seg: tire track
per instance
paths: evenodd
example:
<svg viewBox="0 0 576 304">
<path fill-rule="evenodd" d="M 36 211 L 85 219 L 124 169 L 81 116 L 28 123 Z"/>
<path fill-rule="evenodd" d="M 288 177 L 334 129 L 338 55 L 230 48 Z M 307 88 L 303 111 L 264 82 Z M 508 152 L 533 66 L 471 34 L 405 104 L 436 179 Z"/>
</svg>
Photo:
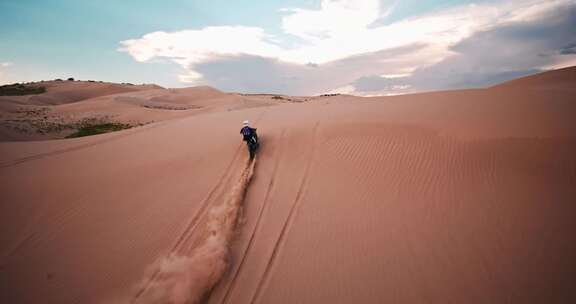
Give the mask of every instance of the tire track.
<svg viewBox="0 0 576 304">
<path fill-rule="evenodd" d="M 211 209 L 207 207 L 211 204 L 207 204 L 201 211 L 202 212 L 198 218 L 196 222 L 190 231 L 186 233 L 185 238 L 181 242 L 180 246 L 174 249 L 174 253 L 177 250 L 183 251 L 188 250 L 192 250 L 197 244 L 192 243 L 185 246 L 186 243 L 193 237 L 197 227 L 205 217 L 209 209 Z M 242 155 L 241 149 L 244 149 L 244 143 L 241 143 L 236 154 L 234 159 L 231 164 L 237 163 L 237 158 Z M 219 186 L 226 185 L 233 179 L 233 173 L 226 175 L 226 180 L 221 180 Z M 260 112 L 259 116 L 255 120 L 256 124 L 261 121 L 264 115 L 268 110 L 267 108 Z M 211 201 L 218 198 L 214 194 L 223 194 L 225 191 L 225 187 L 219 190 L 221 191 L 214 192 L 212 196 L 209 201 Z M 230 167 L 226 170 L 230 171 Z"/>
<path fill-rule="evenodd" d="M 241 155 L 242 144 L 236 150 L 235 154 L 231 161 L 227 166 L 224 172 L 221 176 L 216 184 L 212 188 L 206 197 L 202 200 L 200 209 L 195 214 L 188 223 L 185 230 L 180 234 L 180 236 L 172 247 L 170 251 L 172 253 L 178 250 L 183 243 L 189 238 L 190 234 L 194 232 L 199 223 L 202 216 L 206 214 L 206 212 L 213 201 L 213 197 L 224 184 L 232 177 L 232 173 L 231 169 Z"/>
<path fill-rule="evenodd" d="M 264 272 L 258 283 L 254 294 L 249 303 L 256 303 L 261 296 L 263 287 L 269 279 L 272 268 L 276 260 L 280 248 L 285 240 L 286 234 L 290 227 L 294 219 L 294 214 L 301 202 L 302 196 L 308 181 L 309 173 L 315 154 L 317 135 L 319 124 L 317 121 L 313 129 L 313 136 L 310 155 L 301 181 L 294 201 L 293 202 L 289 212 L 273 248 L 272 253 L 269 259 Z"/>
<path fill-rule="evenodd" d="M 210 208 L 208 208 L 213 202 L 213 198 L 219 188 L 232 178 L 233 173 L 231 169 L 238 159 L 242 154 L 243 143 L 241 142 L 237 147 L 233 157 L 220 177 L 215 185 L 211 189 L 207 195 L 202 201 L 199 209 L 193 216 L 187 224 L 183 232 L 181 232 L 175 243 L 170 249 L 168 255 L 172 254 L 178 251 L 182 245 L 189 239 L 198 226 L 202 219 Z M 149 289 L 151 285 L 160 273 L 160 269 L 156 269 L 142 288 L 139 289 L 132 298 L 131 303 L 136 303 L 141 296 Z M 268 109 L 264 109 L 255 121 L 258 122 L 261 120 Z"/>
<path fill-rule="evenodd" d="M 213 201 L 214 196 L 217 192 L 218 188 L 225 184 L 232 179 L 233 173 L 231 170 L 232 166 L 237 162 L 238 157 L 242 155 L 241 151 L 242 151 L 244 145 L 245 144 L 241 142 L 238 147 L 232 160 L 228 165 L 224 173 L 219 180 L 219 182 L 214 186 L 209 194 L 203 201 L 201 209 L 197 213 L 195 217 L 197 219 L 192 219 L 192 227 L 186 231 L 181 236 L 181 238 L 170 252 L 173 253 L 182 248 L 180 247 L 187 241 L 188 241 L 209 209 L 210 202 Z M 268 109 L 264 109 L 255 121 L 257 123 L 261 120 Z"/>
<path fill-rule="evenodd" d="M 208 232 L 198 246 L 194 247 L 192 251 L 185 254 L 179 254 L 169 255 L 163 258 L 154 273 L 156 279 L 146 278 L 143 284 L 149 285 L 135 298 L 133 297 L 131 302 L 158 303 L 196 303 L 205 300 L 210 291 L 218 282 L 228 267 L 227 258 L 229 254 L 230 243 L 234 236 L 235 228 L 238 222 L 238 216 L 254 171 L 256 159 L 252 160 L 247 160 L 241 174 L 234 183 L 228 196 L 218 205 L 213 206 L 208 215 L 208 220 L 204 223 Z"/>
<path fill-rule="evenodd" d="M 280 152 L 275 162 L 273 169 L 272 176 L 268 184 L 267 190 L 262 204 L 257 216 L 255 226 L 251 233 L 248 243 L 243 253 L 238 266 L 235 271 L 232 275 L 232 278 L 220 303 L 227 303 L 231 293 L 235 288 L 237 279 L 240 272 L 243 267 L 249 252 L 254 244 L 255 236 L 260 229 L 260 225 L 263 213 L 267 209 L 269 196 L 274 186 L 275 179 L 277 178 L 279 164 L 283 154 L 284 148 L 283 150 L 281 145 L 286 132 L 285 128 L 281 133 L 278 142 L 278 146 Z"/>
<path fill-rule="evenodd" d="M 212 202 L 213 197 L 224 182 L 228 180 L 231 173 L 231 169 L 241 153 L 242 144 L 239 144 L 235 151 L 234 156 L 228 164 L 226 168 L 218 180 L 213 186 L 206 196 L 202 201 L 198 210 L 192 217 L 186 225 L 183 231 L 179 235 L 174 244 L 170 248 L 168 255 L 175 253 L 180 247 L 196 229 L 201 219 L 206 213 Z M 160 269 L 156 269 L 147 281 L 144 286 L 137 291 L 132 300 L 131 303 L 136 303 L 143 293 L 147 291 L 151 285 L 160 273 Z"/>
</svg>

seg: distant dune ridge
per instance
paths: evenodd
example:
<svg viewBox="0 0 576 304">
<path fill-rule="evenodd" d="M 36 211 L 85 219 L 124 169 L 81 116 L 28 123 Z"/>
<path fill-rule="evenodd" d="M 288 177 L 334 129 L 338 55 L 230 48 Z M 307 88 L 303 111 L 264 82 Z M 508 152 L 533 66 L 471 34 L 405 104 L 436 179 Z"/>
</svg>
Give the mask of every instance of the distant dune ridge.
<svg viewBox="0 0 576 304">
<path fill-rule="evenodd" d="M 0 96 L 0 141 L 19 141 L 53 139 L 62 138 L 74 132 L 79 122 L 90 120 L 131 124 L 135 126 L 186 116 L 195 115 L 212 111 L 224 111 L 276 102 L 254 98 L 245 101 L 239 94 L 227 94 L 210 87 L 200 87 L 177 89 L 167 89 L 154 85 L 142 85 L 120 84 L 80 81 L 51 81 L 36 83 L 32 85 L 47 87 L 47 92 L 42 94 L 19 96 Z"/>
<path fill-rule="evenodd" d="M 0 96 L 3 123 L 0 132 L 0 223 L 0 303 L 267 303 L 576 303 L 573 279 L 576 275 L 576 101 L 576 67 L 572 67 L 515 80 L 491 88 L 365 98 L 345 95 L 305 97 L 224 93 L 212 88 L 165 89 L 157 87 L 137 88 L 127 85 L 106 89 L 108 84 L 65 82 L 68 91 L 76 84 L 91 93 L 65 93 L 75 97 L 65 102 L 56 98 L 42 103 L 42 95 L 55 93 L 55 86 L 31 101 L 31 96 Z M 70 129 L 40 134 L 17 131 L 10 123 L 40 128 L 45 115 L 55 124 L 95 117 L 136 125 L 130 129 L 105 134 L 62 140 Z M 238 132 L 246 118 L 257 128 L 262 142 L 256 167 L 248 162 L 248 154 Z"/>
</svg>

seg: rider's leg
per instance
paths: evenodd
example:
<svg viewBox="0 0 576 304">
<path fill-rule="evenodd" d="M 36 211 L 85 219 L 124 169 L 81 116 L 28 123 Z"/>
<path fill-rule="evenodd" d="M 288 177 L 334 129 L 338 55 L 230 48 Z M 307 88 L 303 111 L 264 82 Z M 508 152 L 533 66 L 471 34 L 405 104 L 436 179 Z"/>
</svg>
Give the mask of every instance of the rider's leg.
<svg viewBox="0 0 576 304">
<path fill-rule="evenodd" d="M 255 154 L 255 148 L 251 145 L 253 144 L 249 144 L 248 147 L 249 152 L 250 156 L 251 161 L 254 158 Z"/>
</svg>

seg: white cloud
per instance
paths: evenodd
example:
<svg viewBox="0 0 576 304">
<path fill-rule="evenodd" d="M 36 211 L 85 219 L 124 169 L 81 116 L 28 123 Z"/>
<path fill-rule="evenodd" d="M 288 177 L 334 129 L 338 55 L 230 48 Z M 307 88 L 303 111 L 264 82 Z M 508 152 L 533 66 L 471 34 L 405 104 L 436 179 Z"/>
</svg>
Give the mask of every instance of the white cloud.
<svg viewBox="0 0 576 304">
<path fill-rule="evenodd" d="M 576 52 L 571 52 L 576 40 L 576 3 L 543 11 L 535 18 L 519 20 L 478 32 L 449 48 L 453 55 L 433 65 L 421 67 L 413 72 L 411 76 L 400 78 L 362 77 L 353 82 L 357 91 L 373 93 L 379 91 L 385 93 L 394 92 L 400 89 L 399 85 L 410 85 L 409 91 L 425 91 L 490 86 L 501 82 L 539 72 L 546 69 L 572 66 L 576 64 Z"/>
<path fill-rule="evenodd" d="M 207 27 L 200 30 L 187 30 L 169 33 L 160 31 L 147 34 L 139 39 L 126 40 L 120 43 L 124 46 L 119 50 L 128 52 L 136 61 L 145 62 L 155 58 L 167 58 L 183 65 L 205 62 L 215 55 L 225 55 L 248 54 L 263 56 L 275 56 L 281 49 L 266 41 L 267 36 L 262 29 L 253 27 L 235 26 L 217 26 L 213 27 Z"/>
<path fill-rule="evenodd" d="M 289 34 L 295 35 L 308 40 L 319 41 L 330 38 L 346 35 L 353 35 L 363 31 L 373 22 L 378 18 L 380 6 L 378 0 L 322 0 L 320 10 L 290 9 L 283 10 L 292 14 L 283 18 L 282 24 L 284 31 Z"/>
<path fill-rule="evenodd" d="M 340 88 L 349 88 L 350 83 L 362 76 L 400 74 L 410 74 L 419 69 L 439 63 L 455 55 L 452 47 L 476 33 L 515 22 L 529 22 L 539 17 L 544 12 L 567 3 L 574 3 L 574 0 L 511 0 L 465 5 L 407 19 L 387 25 L 373 25 L 382 11 L 389 13 L 392 6 L 382 9 L 378 0 L 322 0 L 319 10 L 293 8 L 284 10 L 287 15 L 282 18 L 282 28 L 286 34 L 299 37 L 303 42 L 291 48 L 283 48 L 276 43 L 284 37 L 267 35 L 263 28 L 236 26 L 216 26 L 193 30 L 149 33 L 140 38 L 121 42 L 121 50 L 127 52 L 137 61 L 144 62 L 160 59 L 172 61 L 187 71 L 178 78 L 183 82 L 195 84 L 203 83 L 210 84 L 214 79 L 206 76 L 206 65 L 215 64 L 223 60 L 230 64 L 230 58 L 251 58 L 255 56 L 269 59 L 275 66 L 274 70 L 266 68 L 267 73 L 276 73 L 280 76 L 290 74 L 303 79 L 318 79 L 325 87 L 311 86 L 310 92 L 328 91 Z M 408 53 L 396 54 L 392 57 L 372 56 L 381 51 L 391 50 L 417 44 L 423 46 Z M 354 58 L 371 58 L 372 62 L 357 63 Z M 406 89 L 405 85 L 397 84 L 396 88 Z M 317 64 L 316 72 L 310 63 Z M 326 74 L 327 70 L 333 71 L 333 74 Z M 349 74 L 339 76 L 344 71 Z M 329 81 L 322 78 L 334 78 Z M 285 93 L 296 93 L 290 90 Z M 297 92 L 302 93 L 301 87 Z"/>
<path fill-rule="evenodd" d="M 6 74 L 5 70 L 10 67 L 14 65 L 12 62 L 0 62 L 0 84 L 4 84 L 12 82 Z"/>
<path fill-rule="evenodd" d="M 325 92 L 324 94 L 353 94 L 355 90 L 355 87 L 352 85 L 348 85 L 341 87 Z"/>
<path fill-rule="evenodd" d="M 380 75 L 380 77 L 385 78 L 403 78 L 411 76 L 411 74 L 409 73 L 405 73 L 403 74 L 384 74 Z"/>
</svg>

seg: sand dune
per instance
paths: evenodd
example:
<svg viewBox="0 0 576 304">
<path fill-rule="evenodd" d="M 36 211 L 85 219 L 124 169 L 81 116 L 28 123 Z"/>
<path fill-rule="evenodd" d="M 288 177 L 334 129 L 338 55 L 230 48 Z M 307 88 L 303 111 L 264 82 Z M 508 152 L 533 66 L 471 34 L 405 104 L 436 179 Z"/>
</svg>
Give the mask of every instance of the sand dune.
<svg viewBox="0 0 576 304">
<path fill-rule="evenodd" d="M 283 102 L 268 95 L 245 96 L 202 89 L 179 92 L 156 89 L 100 97 L 60 106 L 65 111 L 118 111 L 122 117 L 158 110 L 133 105 L 149 102 L 202 106 L 195 110 L 161 110 L 182 113 L 145 126 L 108 134 L 69 140 L 0 143 L 0 166 L 2 228 L 0 232 L 0 303 L 70 303 L 161 302 L 185 303 L 200 298 L 205 303 L 571 303 L 576 301 L 572 280 L 576 272 L 576 206 L 576 97 L 575 67 L 486 89 L 366 98 L 343 96 L 310 98 L 305 102 Z M 241 120 L 250 119 L 259 131 L 262 144 L 250 186 L 243 201 L 239 200 L 246 176 L 247 153 L 237 134 Z M 224 237 L 228 246 L 209 247 L 214 236 Z M 238 228 L 232 230 L 237 211 L 241 211 Z M 215 219 L 230 219 L 223 225 L 212 225 Z"/>
<path fill-rule="evenodd" d="M 82 81 L 42 81 L 34 84 L 46 88 L 47 92 L 42 94 L 34 95 L 16 96 L 2 97 L 4 102 L 9 101 L 20 104 L 37 105 L 55 105 L 76 102 L 95 97 L 128 92 L 134 92 L 143 90 L 158 89 L 162 88 L 155 85 L 140 85 L 122 84 L 98 82 Z"/>
<path fill-rule="evenodd" d="M 502 84 L 495 86 L 495 88 L 506 88 L 537 89 L 547 88 L 560 89 L 568 89 L 573 85 L 576 80 L 576 74 L 574 71 L 574 67 L 570 67 L 546 72 L 535 75 L 525 77 L 506 82 Z"/>
<path fill-rule="evenodd" d="M 276 104 L 281 102 L 270 98 L 253 97 L 224 93 L 209 87 L 197 87 L 181 89 L 166 89 L 151 85 L 126 85 L 91 82 L 69 82 L 41 82 L 37 84 L 47 86 L 48 92 L 37 95 L 15 96 L 0 96 L 0 141 L 32 141 L 64 138 L 73 133 L 79 128 L 88 124 L 109 123 L 120 123 L 135 126 L 211 112 L 230 111 L 245 108 Z"/>
</svg>

